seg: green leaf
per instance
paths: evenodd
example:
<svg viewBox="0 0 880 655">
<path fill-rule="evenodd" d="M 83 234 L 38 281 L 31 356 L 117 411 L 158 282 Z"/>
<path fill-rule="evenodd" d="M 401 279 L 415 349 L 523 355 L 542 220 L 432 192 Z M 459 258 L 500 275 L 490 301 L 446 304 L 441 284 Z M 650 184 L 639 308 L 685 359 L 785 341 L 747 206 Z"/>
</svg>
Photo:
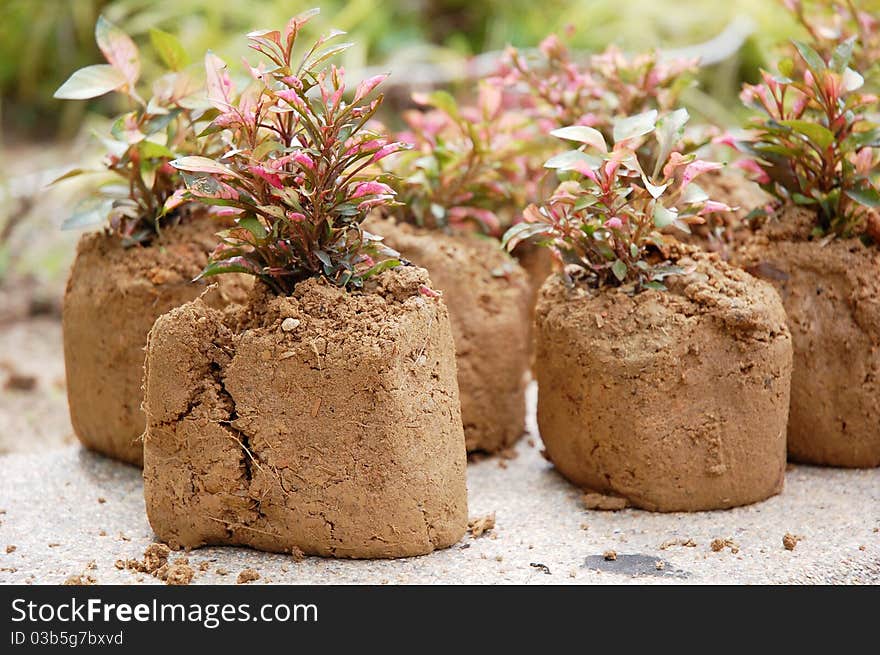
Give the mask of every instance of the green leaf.
<svg viewBox="0 0 880 655">
<path fill-rule="evenodd" d="M 659 148 L 655 165 L 652 175 L 656 177 L 669 157 L 676 143 L 682 138 L 684 131 L 684 127 L 689 119 L 689 115 L 686 109 L 680 108 L 669 114 L 662 117 L 657 121 L 656 128 L 656 136 Z"/>
<path fill-rule="evenodd" d="M 108 215 L 112 208 L 113 204 L 112 199 L 95 196 L 86 199 L 79 203 L 75 208 L 73 214 L 63 221 L 60 229 L 67 230 L 82 228 L 100 224 L 107 220 Z"/>
<path fill-rule="evenodd" d="M 843 74 L 850 62 L 855 44 L 855 37 L 848 39 L 836 47 L 832 55 L 831 66 L 832 70 L 837 73 Z"/>
<path fill-rule="evenodd" d="M 655 109 L 629 117 L 618 119 L 614 121 L 613 136 L 615 143 L 647 134 L 654 130 L 658 113 Z"/>
<path fill-rule="evenodd" d="M 852 145 L 852 149 L 858 149 L 862 147 L 880 147 L 880 127 L 876 127 L 874 128 L 852 134 L 847 140 Z"/>
<path fill-rule="evenodd" d="M 789 57 L 785 57 L 778 62 L 777 68 L 780 74 L 781 74 L 787 78 L 791 77 L 794 71 L 794 61 Z"/>
<path fill-rule="evenodd" d="M 59 99 L 86 99 L 95 98 L 117 89 L 126 83 L 126 78 L 120 71 L 108 64 L 100 64 L 85 67 L 74 72 L 56 92 L 53 97 Z"/>
<path fill-rule="evenodd" d="M 459 115 L 457 102 L 449 92 L 442 90 L 438 90 L 429 94 L 423 98 L 423 104 L 433 107 L 447 114 L 452 117 L 457 119 Z"/>
<path fill-rule="evenodd" d="M 50 181 L 46 186 L 52 186 L 61 181 L 85 174 L 94 174 L 100 171 L 93 171 L 79 168 L 75 168 Z"/>
<path fill-rule="evenodd" d="M 654 225 L 659 229 L 661 229 L 673 224 L 678 217 L 677 213 L 667 208 L 661 203 L 659 201 L 655 203 L 653 214 Z"/>
<path fill-rule="evenodd" d="M 559 128 L 551 131 L 550 135 L 563 139 L 583 143 L 607 153 L 607 145 L 603 136 L 599 131 L 591 127 L 578 125 Z"/>
<path fill-rule="evenodd" d="M 594 169 L 598 168 L 602 164 L 602 160 L 597 157 L 588 155 L 580 150 L 573 150 L 562 153 L 551 158 L 543 166 L 549 169 L 572 170 L 578 163 L 584 163 Z"/>
<path fill-rule="evenodd" d="M 816 51 L 808 45 L 802 42 L 794 40 L 793 42 L 800 55 L 811 70 L 815 74 L 823 72 L 827 69 L 826 63 Z"/>
<path fill-rule="evenodd" d="M 863 189 L 854 189 L 845 191 L 845 193 L 848 197 L 862 205 L 874 208 L 880 207 L 880 192 L 871 187 Z"/>
<path fill-rule="evenodd" d="M 834 143 L 834 134 L 827 128 L 817 123 L 803 120 L 781 120 L 779 123 L 805 136 L 822 150 L 824 150 Z"/>
<path fill-rule="evenodd" d="M 253 216 L 245 216 L 237 220 L 237 225 L 245 229 L 253 235 L 256 239 L 261 240 L 265 238 L 267 234 L 267 229 L 260 221 L 260 220 Z"/>
<path fill-rule="evenodd" d="M 186 51 L 176 36 L 159 29 L 150 28 L 150 39 L 153 47 L 165 65 L 170 69 L 174 71 L 180 71 L 190 63 L 190 59 Z"/>
<path fill-rule="evenodd" d="M 625 280 L 627 273 L 627 266 L 622 260 L 618 259 L 612 264 L 611 271 L 618 280 L 622 282 Z"/>
<path fill-rule="evenodd" d="M 172 159 L 178 155 L 165 146 L 157 143 L 144 140 L 137 145 L 142 158 L 147 159 L 165 158 Z"/>
<path fill-rule="evenodd" d="M 234 176 L 235 174 L 232 170 L 225 166 L 208 158 L 199 156 L 186 156 L 169 162 L 173 167 L 184 171 L 223 175 L 230 175 Z"/>
</svg>

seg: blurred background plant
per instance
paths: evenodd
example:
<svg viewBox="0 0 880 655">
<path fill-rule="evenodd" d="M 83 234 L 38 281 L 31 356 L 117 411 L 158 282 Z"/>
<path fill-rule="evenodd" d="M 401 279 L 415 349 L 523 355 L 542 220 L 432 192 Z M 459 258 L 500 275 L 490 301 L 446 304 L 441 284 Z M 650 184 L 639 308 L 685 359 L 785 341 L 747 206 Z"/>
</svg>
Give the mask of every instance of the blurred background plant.
<svg viewBox="0 0 880 655">
<path fill-rule="evenodd" d="M 381 3 L 363 0 L 1 0 L 0 11 L 0 309 L 9 302 L 2 296 L 10 286 L 43 289 L 50 299 L 57 295 L 78 234 L 54 230 L 68 212 L 70 193 L 83 192 L 73 182 L 64 189 L 47 192 L 44 184 L 70 167 L 99 163 L 99 143 L 92 133 L 110 128 L 106 116 L 121 110 L 114 98 L 62 103 L 51 95 L 75 69 L 102 61 L 92 34 L 99 14 L 120 26 L 146 51 L 151 27 L 177 35 L 195 62 L 209 47 L 230 62 L 249 54 L 238 35 L 285 21 L 289 16 L 319 4 L 323 11 L 313 24 L 312 38 L 332 27 L 348 31 L 356 44 L 340 57 L 352 80 L 389 70 L 387 114 L 397 117 L 402 109 L 412 108 L 412 92 L 443 86 L 459 97 L 474 85 L 455 85 L 457 79 L 488 76 L 508 43 L 527 52 L 551 32 L 566 36 L 574 59 L 585 58 L 614 43 L 629 54 L 657 48 L 684 57 L 702 56 L 713 63 L 699 72 L 697 87 L 687 89 L 681 99 L 696 121 L 707 119 L 718 124 L 739 124 L 744 115 L 737 98 L 741 82 L 759 82 L 759 68 L 770 66 L 778 53 L 778 45 L 789 38 L 810 38 L 787 0 L 623 0 L 546 0 L 540 4 L 524 0 L 391 0 Z M 880 0 L 858 0 L 863 10 L 876 13 Z M 159 63 L 146 58 L 143 76 L 152 78 Z M 802 0 L 806 13 L 830 0 Z"/>
</svg>

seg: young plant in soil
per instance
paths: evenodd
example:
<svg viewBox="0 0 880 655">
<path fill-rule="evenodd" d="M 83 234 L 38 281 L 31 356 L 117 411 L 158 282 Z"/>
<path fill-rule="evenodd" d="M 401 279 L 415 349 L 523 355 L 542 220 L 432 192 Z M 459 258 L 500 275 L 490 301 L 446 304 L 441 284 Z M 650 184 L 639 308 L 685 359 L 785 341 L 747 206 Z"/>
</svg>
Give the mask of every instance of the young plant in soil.
<svg viewBox="0 0 880 655">
<path fill-rule="evenodd" d="M 108 63 L 89 66 L 74 73 L 56 92 L 57 99 L 87 99 L 114 92 L 128 104 L 130 109 L 114 120 L 109 134 L 101 137 L 108 150 L 102 170 L 73 169 L 60 179 L 89 175 L 95 183 L 90 193 L 63 225 L 71 229 L 103 224 L 104 231 L 82 236 L 64 297 L 63 330 L 68 394 L 73 430 L 86 447 L 133 464 L 142 463 L 142 436 L 146 418 L 141 410 L 143 355 L 147 334 L 155 318 L 171 308 L 194 299 L 206 285 L 189 284 L 205 264 L 213 243 L 214 221 L 191 205 L 174 202 L 183 184 L 181 175 L 168 163 L 177 156 L 209 153 L 218 146 L 214 139 L 197 140 L 197 134 L 210 118 L 210 110 L 203 100 L 204 93 L 187 67 L 187 53 L 173 36 L 156 30 L 151 33 L 156 53 L 169 69 L 150 85 L 140 83 L 140 53 L 131 38 L 102 17 L 96 25 L 96 40 Z M 236 285 L 229 285 L 223 290 L 232 295 Z M 94 329 L 99 316 L 102 329 Z"/>
<path fill-rule="evenodd" d="M 527 175 L 530 143 L 523 137 L 531 129 L 522 115 L 505 110 L 498 87 L 482 83 L 475 106 L 459 105 L 446 91 L 415 97 L 424 107 L 404 114 L 409 128 L 397 137 L 414 147 L 389 159 L 390 182 L 396 189 L 400 204 L 386 212 L 388 220 L 374 219 L 370 224 L 407 258 L 426 268 L 448 304 L 457 348 L 459 389 L 468 451 L 496 452 L 513 444 L 524 433 L 525 407 L 525 374 L 528 367 L 529 285 L 524 270 L 498 246 L 503 229 L 516 221 L 535 184 Z"/>
<path fill-rule="evenodd" d="M 744 87 L 743 100 L 757 112 L 750 124 L 751 136 L 735 145 L 750 158 L 743 164 L 778 202 L 764 213 L 764 226 L 740 254 L 742 264 L 757 275 L 767 278 L 779 289 L 785 304 L 794 341 L 795 362 L 788 439 L 789 454 L 800 461 L 845 466 L 880 466 L 880 436 L 876 429 L 880 416 L 877 407 L 880 331 L 880 318 L 874 302 L 880 287 L 880 257 L 877 246 L 880 236 L 880 193 L 876 184 L 880 154 L 880 127 L 869 119 L 879 109 L 876 96 L 861 92 L 863 77 L 849 66 L 855 42 L 848 40 L 839 44 L 828 60 L 806 44 L 796 43 L 799 61 L 781 60 L 778 75 L 764 73 L 763 84 Z"/>
<path fill-rule="evenodd" d="M 456 543 L 466 529 L 465 451 L 455 372 L 454 347 L 447 311 L 423 269 L 404 265 L 361 226 L 369 211 L 394 205 L 394 191 L 379 179 L 378 161 L 404 147 L 370 127 L 383 96 L 374 94 L 382 75 L 348 90 L 342 70 L 325 62 L 347 45 L 335 45 L 336 31 L 303 49 L 299 35 L 313 12 L 293 18 L 284 29 L 250 33 L 249 45 L 263 56 L 262 64 L 251 67 L 252 84 L 236 95 L 225 64 L 210 53 L 206 59 L 209 98 L 220 112 L 206 132 L 220 134 L 230 150 L 218 158 L 184 157 L 172 163 L 185 174 L 186 198 L 218 206 L 235 218 L 202 276 L 241 272 L 257 277 L 253 292 L 243 304 L 221 311 L 211 306 L 209 293 L 159 319 L 150 334 L 146 365 L 145 495 L 149 520 L 159 536 L 175 548 L 215 544 L 238 544 L 273 551 L 344 557 L 394 557 L 421 554 Z"/>
<path fill-rule="evenodd" d="M 654 110 L 615 121 L 610 144 L 597 129 L 581 125 L 557 129 L 554 135 L 581 145 L 548 161 L 564 178 L 547 202 L 527 208 L 526 222 L 509 229 L 503 240 L 509 249 L 522 239 L 532 239 L 551 250 L 560 272 L 544 282 L 536 309 L 536 375 L 539 387 L 538 422 L 550 461 L 574 483 L 596 491 L 623 496 L 636 506 L 659 511 L 685 511 L 729 507 L 761 500 L 781 490 L 785 461 L 785 434 L 791 366 L 791 344 L 781 303 L 772 287 L 706 253 L 668 240 L 660 230 L 672 226 L 682 229 L 727 206 L 711 200 L 694 180 L 719 166 L 680 151 L 687 112 L 678 110 L 659 116 Z"/>
</svg>

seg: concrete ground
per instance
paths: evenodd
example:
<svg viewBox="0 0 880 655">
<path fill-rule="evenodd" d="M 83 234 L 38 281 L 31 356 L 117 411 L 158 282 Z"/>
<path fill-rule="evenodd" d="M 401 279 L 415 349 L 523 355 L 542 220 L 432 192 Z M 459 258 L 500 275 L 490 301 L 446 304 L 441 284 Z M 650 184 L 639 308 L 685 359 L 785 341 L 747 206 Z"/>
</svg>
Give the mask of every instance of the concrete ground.
<svg viewBox="0 0 880 655">
<path fill-rule="evenodd" d="M 260 576 L 258 583 L 366 583 L 383 584 L 436 583 L 597 584 L 656 583 L 741 584 L 782 583 L 880 583 L 880 469 L 855 471 L 791 466 L 783 494 L 758 504 L 733 510 L 687 514 L 658 514 L 635 510 L 608 512 L 585 510 L 580 492 L 561 478 L 541 456 L 532 420 L 531 432 L 520 442 L 514 459 L 491 458 L 469 465 L 468 480 L 471 518 L 495 514 L 495 528 L 477 539 L 469 534 L 453 548 L 422 557 L 392 561 L 346 561 L 312 558 L 296 563 L 292 557 L 236 548 L 204 548 L 189 553 L 189 564 L 195 571 L 194 583 L 234 583 L 242 569 L 254 569 Z M 72 575 L 106 584 L 162 583 L 148 574 L 115 568 L 116 560 L 139 559 L 154 537 L 145 516 L 140 471 L 87 452 L 74 445 L 51 451 L 0 456 L 0 583 L 62 583 Z M 802 537 L 791 552 L 782 546 L 785 533 Z M 731 540 L 717 552 L 710 547 L 714 540 Z M 606 551 L 615 551 L 616 560 L 606 560 Z"/>
</svg>

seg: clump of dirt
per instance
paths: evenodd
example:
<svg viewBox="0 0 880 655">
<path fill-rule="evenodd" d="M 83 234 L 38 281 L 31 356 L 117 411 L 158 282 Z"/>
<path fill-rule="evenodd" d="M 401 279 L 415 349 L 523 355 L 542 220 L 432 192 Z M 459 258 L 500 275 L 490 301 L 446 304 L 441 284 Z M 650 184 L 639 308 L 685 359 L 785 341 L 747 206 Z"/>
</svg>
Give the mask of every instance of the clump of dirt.
<svg viewBox="0 0 880 655">
<path fill-rule="evenodd" d="M 468 451 L 498 452 L 512 445 L 523 435 L 525 422 L 525 389 L 530 361 L 530 326 L 532 317 L 528 276 L 514 259 L 502 251 L 497 241 L 468 233 L 449 234 L 441 231 L 430 231 L 388 220 L 370 219 L 367 229 L 383 236 L 388 245 L 428 271 L 435 288 L 443 292 L 443 298 L 448 307 L 455 344 L 462 417 Z"/>
<path fill-rule="evenodd" d="M 74 586 L 91 586 L 97 584 L 97 580 L 94 576 L 87 574 L 75 574 L 68 577 L 63 583 L 63 585 Z"/>
<path fill-rule="evenodd" d="M 674 546 L 691 547 L 697 547 L 698 544 L 691 538 L 686 539 L 673 539 L 665 541 L 658 547 L 662 550 L 665 550 L 669 548 Z"/>
<path fill-rule="evenodd" d="M 173 586 L 181 586 L 190 584 L 193 578 L 195 573 L 189 564 L 188 558 L 184 557 L 179 557 L 172 563 L 166 563 L 155 572 L 155 577 L 163 581 L 168 585 Z"/>
<path fill-rule="evenodd" d="M 864 246 L 859 239 L 811 240 L 816 215 L 802 208 L 788 208 L 776 220 L 767 222 L 740 251 L 736 261 L 754 275 L 764 278 L 778 289 L 786 310 L 794 347 L 794 357 L 788 437 L 788 453 L 793 460 L 813 464 L 853 467 L 880 467 L 880 402 L 880 306 L 880 248 Z"/>
<path fill-rule="evenodd" d="M 582 501 L 586 509 L 592 510 L 609 511 L 617 511 L 625 509 L 629 504 L 626 498 L 618 496 L 597 493 L 586 491 L 582 497 Z"/>
<path fill-rule="evenodd" d="M 692 272 L 667 278 L 668 291 L 647 290 L 631 296 L 624 288 L 593 289 L 580 281 L 570 288 L 556 275 L 543 285 L 536 312 L 537 336 L 538 425 L 548 458 L 566 478 L 589 491 L 620 496 L 636 507 L 658 511 L 691 511 L 732 507 L 764 499 L 782 490 L 785 466 L 785 435 L 789 400 L 792 348 L 783 306 L 773 287 L 723 262 L 715 255 L 680 246 L 673 259 Z M 603 316 L 601 328 L 594 319 Z"/>
<path fill-rule="evenodd" d="M 36 376 L 20 373 L 10 366 L 5 366 L 0 365 L 0 368 L 7 368 L 7 377 L 4 383 L 4 389 L 8 391 L 27 392 L 31 392 L 35 390 L 37 386 L 37 380 Z"/>
<path fill-rule="evenodd" d="M 785 549 L 790 551 L 794 550 L 798 543 L 803 537 L 789 533 L 786 533 L 782 539 L 782 543 Z"/>
<path fill-rule="evenodd" d="M 86 447 L 119 460 L 141 466 L 143 461 L 141 437 L 147 420 L 141 409 L 144 350 L 148 333 L 155 319 L 172 308 L 196 298 L 206 287 L 206 282 L 192 282 L 206 264 L 208 254 L 216 244 L 214 233 L 224 226 L 212 217 L 200 215 L 165 231 L 156 243 L 148 247 L 124 248 L 117 237 L 104 233 L 85 234 L 80 240 L 65 292 L 63 311 L 63 333 L 68 399 L 74 433 Z M 226 303 L 242 298 L 246 283 L 236 275 L 221 283 Z"/>
<path fill-rule="evenodd" d="M 739 552 L 739 546 L 731 539 L 714 538 L 710 544 L 710 547 L 713 552 L 719 552 L 726 548 L 730 549 L 731 553 L 735 554 Z"/>
<path fill-rule="evenodd" d="M 603 556 L 604 560 L 609 561 L 616 561 L 617 559 L 617 555 L 616 551 L 612 550 L 608 550 L 603 553 Z"/>
<path fill-rule="evenodd" d="M 457 543 L 467 526 L 464 436 L 460 418 L 452 336 L 445 304 L 419 291 L 432 283 L 423 269 L 402 266 L 373 278 L 359 292 L 347 292 L 319 278 L 301 282 L 291 297 L 276 297 L 261 285 L 255 287 L 247 303 L 222 310 L 210 306 L 210 293 L 159 318 L 150 334 L 146 364 L 145 399 L 148 427 L 145 436 L 145 496 L 149 521 L 157 534 L 174 548 L 219 544 L 246 545 L 268 551 L 343 557 L 394 557 L 422 554 Z M 301 322 L 294 331 L 281 328 L 287 317 Z"/>
<path fill-rule="evenodd" d="M 474 539 L 478 538 L 482 536 L 495 528 L 496 519 L 495 518 L 495 513 L 493 513 L 479 518 L 471 519 L 468 523 L 468 529 Z"/>
<path fill-rule="evenodd" d="M 246 584 L 260 579 L 260 574 L 254 569 L 249 568 L 241 571 L 238 575 L 236 582 L 236 584 Z"/>
<path fill-rule="evenodd" d="M 7 545 L 5 550 L 6 554 L 10 554 L 16 551 L 17 550 L 17 546 L 13 545 Z"/>
</svg>

